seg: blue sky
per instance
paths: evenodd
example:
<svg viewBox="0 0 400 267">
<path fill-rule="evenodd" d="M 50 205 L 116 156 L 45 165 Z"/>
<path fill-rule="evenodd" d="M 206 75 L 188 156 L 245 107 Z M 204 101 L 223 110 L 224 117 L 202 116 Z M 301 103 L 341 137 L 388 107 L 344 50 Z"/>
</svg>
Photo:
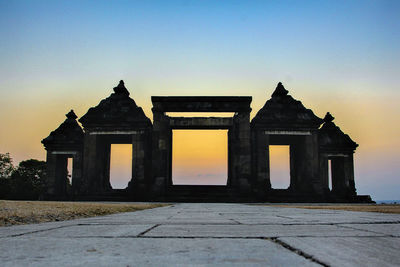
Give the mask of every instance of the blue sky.
<svg viewBox="0 0 400 267">
<path fill-rule="evenodd" d="M 248 76 L 265 76 L 266 72 L 273 77 L 287 72 L 285 79 L 289 80 L 304 75 L 311 81 L 321 82 L 325 80 L 329 82 L 358 78 L 366 73 L 373 73 L 382 81 L 393 83 L 394 71 L 398 70 L 399 21 L 398 17 L 399 5 L 396 1 L 161 1 L 1 1 L 1 34 L 4 40 L 1 45 L 2 72 L 5 77 L 20 79 L 27 76 L 36 79 L 78 79 L 83 72 L 93 78 L 99 75 L 98 68 L 102 68 L 102 73 L 110 76 L 134 74 L 155 79 L 190 75 L 213 80 L 214 76 L 230 78 L 232 72 Z M 323 68 L 315 69 L 310 73 L 315 64 Z"/>
</svg>

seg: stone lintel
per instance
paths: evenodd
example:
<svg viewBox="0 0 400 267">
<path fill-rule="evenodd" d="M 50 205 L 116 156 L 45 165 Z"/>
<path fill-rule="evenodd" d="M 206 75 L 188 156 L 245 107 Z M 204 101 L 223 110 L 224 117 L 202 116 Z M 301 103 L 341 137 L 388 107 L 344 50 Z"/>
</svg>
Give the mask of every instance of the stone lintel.
<svg viewBox="0 0 400 267">
<path fill-rule="evenodd" d="M 271 130 L 267 130 L 269 131 L 264 131 L 265 134 L 272 135 L 311 135 L 311 132 L 309 131 L 291 131 L 285 130 L 287 131 Z"/>
<path fill-rule="evenodd" d="M 91 135 L 119 135 L 136 134 L 142 134 L 146 131 L 138 130 L 136 131 L 95 131 L 88 133 Z"/>
<path fill-rule="evenodd" d="M 78 153 L 75 151 L 52 151 L 51 154 L 60 154 L 67 155 L 71 154 L 74 155 Z"/>
<path fill-rule="evenodd" d="M 233 120 L 232 118 L 220 117 L 170 117 L 170 124 L 171 128 L 180 129 L 226 129 L 230 128 L 233 124 Z"/>
<path fill-rule="evenodd" d="M 326 155 L 342 155 L 340 154 L 347 155 L 351 155 L 355 153 L 355 149 L 346 147 L 339 147 L 341 146 L 335 147 L 330 147 L 320 146 L 319 148 L 320 152 Z"/>
<path fill-rule="evenodd" d="M 349 156 L 348 154 L 336 153 L 329 153 L 325 155 L 328 157 L 349 157 Z"/>
<path fill-rule="evenodd" d="M 237 112 L 241 111 L 246 112 L 251 112 L 250 104 L 252 100 L 252 96 L 172 96 L 168 97 L 158 96 L 152 96 L 153 111 L 168 112 Z"/>
</svg>

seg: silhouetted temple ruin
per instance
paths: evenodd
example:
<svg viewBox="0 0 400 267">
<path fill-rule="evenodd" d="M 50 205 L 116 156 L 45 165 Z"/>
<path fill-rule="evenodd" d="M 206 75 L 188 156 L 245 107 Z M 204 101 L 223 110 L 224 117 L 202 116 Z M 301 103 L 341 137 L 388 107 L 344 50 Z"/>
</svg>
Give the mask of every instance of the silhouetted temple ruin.
<svg viewBox="0 0 400 267">
<path fill-rule="evenodd" d="M 328 112 L 324 119 L 317 117 L 311 110 L 304 107 L 302 103 L 291 96 L 280 82 L 270 98 L 250 122 L 250 117 L 252 96 L 172 96 L 168 97 L 152 96 L 153 123 L 136 104 L 121 81 L 110 96 L 91 108 L 79 120 L 83 128 L 76 122 L 77 117 L 72 110 L 66 115 L 67 119 L 42 142 L 47 150 L 48 182 L 47 199 L 123 200 L 144 201 L 260 201 L 287 202 L 371 202 L 369 196 L 357 196 L 355 188 L 353 154 L 358 145 L 335 124 L 332 115 Z M 226 186 L 186 186 L 174 185 L 172 181 L 172 133 L 173 129 L 223 129 L 228 131 L 228 177 Z M 111 144 L 132 144 L 132 177 L 126 189 L 113 189 L 110 183 L 110 160 Z M 271 187 L 270 176 L 270 160 L 269 145 L 288 145 L 290 149 L 290 186 L 286 189 L 275 189 Z M 167 112 L 229 112 L 234 113 L 233 117 L 170 117 Z M 67 190 L 67 158 L 73 158 L 72 190 Z M 328 161 L 331 161 L 331 174 L 332 186 L 329 188 L 329 172 Z"/>
</svg>

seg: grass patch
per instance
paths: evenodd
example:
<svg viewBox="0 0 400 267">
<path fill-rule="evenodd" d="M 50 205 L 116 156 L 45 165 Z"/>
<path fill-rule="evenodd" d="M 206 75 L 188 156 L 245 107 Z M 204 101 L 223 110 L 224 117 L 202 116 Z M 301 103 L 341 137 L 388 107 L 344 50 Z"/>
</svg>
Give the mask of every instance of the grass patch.
<svg viewBox="0 0 400 267">
<path fill-rule="evenodd" d="M 115 203 L 76 202 L 63 202 L 41 201 L 10 201 L 0 200 L 0 226 L 7 226 L 20 224 L 43 223 L 41 222 L 60 221 L 81 218 L 98 216 L 124 212 L 129 212 L 153 208 L 167 206 L 167 204 L 159 204 Z"/>
<path fill-rule="evenodd" d="M 355 204 L 351 205 L 347 204 L 339 205 L 332 204 L 334 205 L 273 205 L 276 206 L 292 208 L 316 209 L 342 210 L 348 211 L 369 212 L 389 213 L 394 214 L 400 214 L 400 204 Z"/>
</svg>

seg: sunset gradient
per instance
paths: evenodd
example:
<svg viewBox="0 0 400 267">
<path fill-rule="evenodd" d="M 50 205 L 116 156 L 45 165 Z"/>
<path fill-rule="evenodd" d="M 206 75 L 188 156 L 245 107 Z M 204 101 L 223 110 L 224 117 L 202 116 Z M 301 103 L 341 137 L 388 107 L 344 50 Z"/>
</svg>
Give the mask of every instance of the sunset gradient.
<svg viewBox="0 0 400 267">
<path fill-rule="evenodd" d="M 227 130 L 173 130 L 173 145 L 172 170 L 173 184 L 208 185 L 227 185 L 227 180 L 228 148 Z"/>
<path fill-rule="evenodd" d="M 327 111 L 331 112 L 337 125 L 360 145 L 355 154 L 355 180 L 358 194 L 371 194 L 374 200 L 400 199 L 400 87 L 400 1 L 130 1 L 28 1 L 0 0 L 0 153 L 10 152 L 15 164 L 28 158 L 45 159 L 45 151 L 40 141 L 64 121 L 66 113 L 72 108 L 79 117 L 112 93 L 112 88 L 122 79 L 137 104 L 143 108 L 147 116 L 152 120 L 151 95 L 247 96 L 253 96 L 251 118 L 262 107 L 280 81 L 294 98 L 300 100 L 318 116 L 323 117 Z M 194 160 L 189 159 L 190 153 L 182 150 L 179 166 L 190 176 L 200 174 L 207 164 L 223 162 L 210 160 L 212 155 Z M 194 141 L 203 146 L 220 142 L 219 135 L 210 135 Z M 221 145 L 213 153 L 224 153 Z"/>
</svg>

